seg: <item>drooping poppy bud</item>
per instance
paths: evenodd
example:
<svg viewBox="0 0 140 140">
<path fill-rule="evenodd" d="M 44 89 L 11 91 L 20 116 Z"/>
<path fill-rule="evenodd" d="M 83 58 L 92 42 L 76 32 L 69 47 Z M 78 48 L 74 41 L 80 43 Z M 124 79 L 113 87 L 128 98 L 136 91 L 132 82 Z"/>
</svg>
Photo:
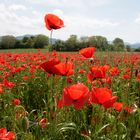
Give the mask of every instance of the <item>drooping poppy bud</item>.
<svg viewBox="0 0 140 140">
<path fill-rule="evenodd" d="M 12 101 L 12 105 L 16 106 L 19 105 L 20 105 L 21 101 L 18 99 L 13 99 Z"/>
</svg>

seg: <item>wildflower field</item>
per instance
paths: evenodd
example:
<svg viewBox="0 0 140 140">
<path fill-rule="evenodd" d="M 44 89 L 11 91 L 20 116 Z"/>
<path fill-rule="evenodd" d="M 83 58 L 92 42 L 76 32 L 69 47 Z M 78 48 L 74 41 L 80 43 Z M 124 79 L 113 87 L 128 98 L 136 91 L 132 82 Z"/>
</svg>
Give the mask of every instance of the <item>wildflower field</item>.
<svg viewBox="0 0 140 140">
<path fill-rule="evenodd" d="M 66 53 L 50 52 L 37 50 L 33 52 L 28 51 L 26 52 L 0 52 L 0 139 L 3 140 L 124 140 L 136 140 L 140 139 L 140 53 L 127 53 L 105 52 L 96 52 L 95 47 L 89 47 L 73 53 Z"/>
</svg>

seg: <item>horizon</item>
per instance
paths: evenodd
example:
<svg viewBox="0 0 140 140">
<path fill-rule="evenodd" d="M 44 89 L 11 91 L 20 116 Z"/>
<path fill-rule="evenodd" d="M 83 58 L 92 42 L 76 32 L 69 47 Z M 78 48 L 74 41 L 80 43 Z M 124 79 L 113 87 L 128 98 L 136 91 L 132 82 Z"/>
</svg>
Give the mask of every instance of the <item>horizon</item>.
<svg viewBox="0 0 140 140">
<path fill-rule="evenodd" d="M 14 36 L 17 40 L 21 40 L 16 38 L 20 38 L 21 37 L 22 38 L 22 37 L 28 37 L 28 36 L 30 37 L 30 36 L 36 36 L 40 34 L 23 34 L 23 35 L 17 35 L 16 37 L 15 35 L 9 35 L 8 33 L 7 35 L 0 36 L 0 38 L 4 36 Z M 135 44 L 140 44 L 140 42 L 133 42 L 132 44 L 131 42 L 126 42 L 125 40 L 123 40 L 125 45 L 135 45 Z M 62 41 L 66 41 L 70 36 L 64 40 L 64 39 L 55 38 L 54 37 L 52 39 L 54 39 L 54 40 L 62 40 Z M 112 44 L 113 40 L 116 39 L 114 38 L 113 40 L 109 40 L 107 39 L 108 42 L 109 42 L 109 44 L 111 43 Z M 75 34 L 77 37 L 78 40 L 80 39 L 80 37 L 83 37 L 83 36 L 81 36 L 79 37 Z M 49 36 L 46 35 L 48 38 L 51 38 Z M 84 37 L 90 37 L 90 36 L 84 36 Z M 116 37 L 116 38 L 119 38 L 119 37 Z M 42 34 L 43 36 L 44 34 Z M 96 35 L 94 35 L 95 37 Z M 101 36 L 101 35 L 98 35 Z M 105 37 L 105 36 L 102 36 Z M 92 36 L 92 35 L 91 35 Z M 122 39 L 122 38 L 121 38 Z"/>
<path fill-rule="evenodd" d="M 36 36 L 40 34 L 23 34 L 23 35 L 14 36 L 13 34 L 12 36 L 14 36 L 15 38 L 18 38 L 18 37 L 25 37 L 25 36 Z M 128 44 L 129 45 L 130 44 L 130 45 L 134 45 L 134 44 L 140 44 L 140 42 L 134 42 L 134 43 L 131 43 L 131 42 L 126 42 L 123 40 L 125 44 Z M 55 38 L 53 37 L 52 39 L 54 39 L 54 40 L 62 40 L 62 41 L 66 41 L 68 38 L 65 39 L 65 40 L 64 39 Z M 109 40 L 107 39 L 107 41 L 112 43 L 115 38 L 113 40 Z M 7 36 L 8 34 L 3 36 Z M 86 36 L 86 37 L 90 37 L 90 36 Z M 50 38 L 49 35 L 48 38 Z M 80 39 L 80 37 L 77 38 Z M 42 35 L 44 35 L 43 33 Z M 1 38 L 2 36 L 0 36 Z M 103 36 L 104 38 L 105 36 Z M 118 38 L 116 37 L 116 38 Z M 96 35 L 95 35 L 96 36 Z M 82 36 L 81 36 L 82 37 Z M 85 36 L 84 36 L 85 37 Z M 122 38 L 121 38 L 122 39 Z M 20 40 L 20 39 L 19 39 Z"/>
<path fill-rule="evenodd" d="M 140 1 L 134 0 L 133 1 L 129 0 L 89 0 L 87 3 L 83 0 L 78 0 L 76 1 L 72 0 L 69 4 L 68 0 L 61 0 L 62 2 L 60 4 L 59 0 L 51 0 L 53 1 L 45 0 L 47 1 L 39 0 L 34 1 L 32 0 L 25 0 L 21 1 L 15 0 L 4 1 L 0 0 L 0 27 L 1 33 L 0 31 L 0 36 L 9 35 L 18 36 L 22 36 L 26 34 L 44 34 L 48 36 L 50 35 L 50 31 L 47 30 L 45 26 L 44 19 L 45 14 L 52 13 L 57 15 L 64 21 L 65 27 L 59 30 L 55 30 L 53 33 L 53 38 L 61 39 L 62 40 L 66 40 L 70 35 L 74 34 L 79 38 L 83 36 L 94 36 L 98 35 L 103 36 L 107 38 L 107 40 L 111 41 L 117 37 L 118 37 L 124 40 L 124 42 L 133 43 L 140 43 L 140 37 L 139 39 L 140 34 L 139 29 L 140 31 L 140 8 L 139 10 Z M 136 10 L 130 10 L 134 8 Z"/>
</svg>

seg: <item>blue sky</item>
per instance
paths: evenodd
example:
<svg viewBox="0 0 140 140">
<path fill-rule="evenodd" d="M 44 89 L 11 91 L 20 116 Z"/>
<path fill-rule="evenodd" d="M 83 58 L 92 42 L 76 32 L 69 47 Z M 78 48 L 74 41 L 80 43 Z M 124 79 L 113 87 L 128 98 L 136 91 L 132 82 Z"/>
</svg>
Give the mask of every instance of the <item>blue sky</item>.
<svg viewBox="0 0 140 140">
<path fill-rule="evenodd" d="M 140 0 L 21 0 L 23 1 L 17 0 L 0 0 L 0 35 L 15 35 L 15 36 L 27 34 L 44 34 L 49 36 L 50 32 L 45 27 L 44 18 L 45 14 L 49 13 L 53 13 L 57 15 L 64 20 L 65 28 L 60 29 L 53 32 L 53 38 L 67 39 L 71 34 L 75 34 L 79 37 L 84 36 L 101 35 L 107 37 L 107 39 L 111 41 L 116 37 L 120 37 L 126 42 L 134 43 L 136 42 L 140 42 Z"/>
</svg>

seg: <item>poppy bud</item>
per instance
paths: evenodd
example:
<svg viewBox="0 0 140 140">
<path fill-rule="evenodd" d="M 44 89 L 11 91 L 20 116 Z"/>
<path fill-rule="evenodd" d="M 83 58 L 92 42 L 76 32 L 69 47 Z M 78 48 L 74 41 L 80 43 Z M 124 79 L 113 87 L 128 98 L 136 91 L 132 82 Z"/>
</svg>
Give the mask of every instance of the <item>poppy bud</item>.
<svg viewBox="0 0 140 140">
<path fill-rule="evenodd" d="M 20 105 L 21 101 L 18 99 L 13 99 L 12 101 L 12 105 L 16 106 L 19 105 Z"/>
</svg>

